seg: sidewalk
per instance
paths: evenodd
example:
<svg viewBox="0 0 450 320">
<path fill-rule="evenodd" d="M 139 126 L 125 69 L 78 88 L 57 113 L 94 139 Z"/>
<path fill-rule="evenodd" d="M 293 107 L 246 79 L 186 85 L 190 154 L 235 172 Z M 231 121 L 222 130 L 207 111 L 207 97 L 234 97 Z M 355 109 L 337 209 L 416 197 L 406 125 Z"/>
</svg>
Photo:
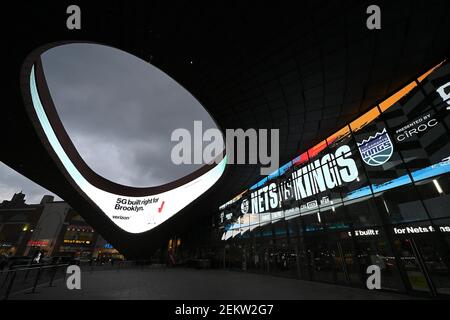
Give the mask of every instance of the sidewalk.
<svg viewBox="0 0 450 320">
<path fill-rule="evenodd" d="M 220 270 L 202 270 L 178 268 L 170 269 L 163 268 L 153 269 L 146 268 L 142 269 L 115 270 L 90 272 L 86 271 L 82 272 L 81 285 L 81 290 L 67 290 L 64 279 L 57 280 L 52 288 L 44 287 L 38 288 L 36 294 L 30 294 L 26 292 L 11 294 L 10 300 L 25 299 L 41 300 L 52 299 L 139 299 L 202 300 L 206 299 L 241 300 L 269 300 L 330 299 L 412 299 L 409 296 L 379 291 L 372 291 L 328 284 L 255 274 Z"/>
</svg>

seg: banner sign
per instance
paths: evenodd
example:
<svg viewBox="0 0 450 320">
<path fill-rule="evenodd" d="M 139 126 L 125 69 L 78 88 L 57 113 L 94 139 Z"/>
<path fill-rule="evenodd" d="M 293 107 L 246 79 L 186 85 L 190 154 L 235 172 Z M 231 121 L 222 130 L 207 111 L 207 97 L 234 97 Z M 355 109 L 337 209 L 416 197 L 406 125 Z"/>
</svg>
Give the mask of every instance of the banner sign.
<svg viewBox="0 0 450 320">
<path fill-rule="evenodd" d="M 448 134 L 450 95 L 443 95 L 439 88 L 449 88 L 450 64 L 442 62 L 399 90 L 358 118 L 326 139 L 314 146 L 220 207 L 219 226 L 224 226 L 223 241 L 260 226 L 296 216 L 317 213 L 329 209 L 334 211 L 338 207 L 350 202 L 361 201 L 387 190 L 450 172 L 450 146 Z M 436 147 L 429 147 L 436 142 Z"/>
</svg>

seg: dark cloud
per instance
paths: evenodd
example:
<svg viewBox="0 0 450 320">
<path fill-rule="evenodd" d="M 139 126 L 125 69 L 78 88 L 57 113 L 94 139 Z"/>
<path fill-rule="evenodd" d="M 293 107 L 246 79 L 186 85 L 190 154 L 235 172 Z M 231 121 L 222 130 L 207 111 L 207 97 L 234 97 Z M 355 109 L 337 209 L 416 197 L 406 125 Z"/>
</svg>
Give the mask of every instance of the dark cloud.
<svg viewBox="0 0 450 320">
<path fill-rule="evenodd" d="M 43 54 L 42 60 L 50 91 L 61 119 L 69 135 L 83 158 L 90 167 L 99 174 L 113 181 L 127 185 L 140 186 L 155 186 L 175 180 L 199 168 L 202 165 L 174 165 L 169 157 L 173 144 L 170 140 L 173 129 L 184 128 L 192 131 L 194 119 L 203 121 L 204 130 L 216 126 L 208 114 L 195 98 L 171 78 L 153 66 L 137 58 L 119 50 L 104 46 L 89 44 L 71 44 L 51 49 Z"/>
</svg>

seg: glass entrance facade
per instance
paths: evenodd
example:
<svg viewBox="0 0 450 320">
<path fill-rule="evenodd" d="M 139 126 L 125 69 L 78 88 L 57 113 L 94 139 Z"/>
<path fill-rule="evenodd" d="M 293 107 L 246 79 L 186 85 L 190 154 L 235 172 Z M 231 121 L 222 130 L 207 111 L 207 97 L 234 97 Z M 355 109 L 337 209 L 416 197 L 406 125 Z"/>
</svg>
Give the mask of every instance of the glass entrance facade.
<svg viewBox="0 0 450 320">
<path fill-rule="evenodd" d="M 450 63 L 443 62 L 421 75 L 350 123 L 300 155 L 219 208 L 214 223 L 216 240 L 223 248 L 222 254 L 225 267 L 366 288 L 368 266 L 376 265 L 381 269 L 381 289 L 431 296 L 450 296 Z"/>
</svg>

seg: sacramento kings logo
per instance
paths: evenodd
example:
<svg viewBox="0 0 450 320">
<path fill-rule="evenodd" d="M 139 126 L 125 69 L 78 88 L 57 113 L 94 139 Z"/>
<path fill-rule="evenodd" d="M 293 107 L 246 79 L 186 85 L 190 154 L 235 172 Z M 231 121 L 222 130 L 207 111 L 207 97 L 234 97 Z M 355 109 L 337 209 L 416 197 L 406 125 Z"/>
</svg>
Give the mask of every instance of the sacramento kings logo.
<svg viewBox="0 0 450 320">
<path fill-rule="evenodd" d="M 367 165 L 372 166 L 378 166 L 382 165 L 388 161 L 391 157 L 393 153 L 393 145 L 391 140 L 385 128 L 381 133 L 377 132 L 374 137 L 370 136 L 367 140 L 363 140 L 361 143 L 357 143 L 359 150 L 363 160 Z"/>
<path fill-rule="evenodd" d="M 247 214 L 249 210 L 249 203 L 248 199 L 244 199 L 241 204 L 241 211 L 243 214 Z"/>
</svg>

